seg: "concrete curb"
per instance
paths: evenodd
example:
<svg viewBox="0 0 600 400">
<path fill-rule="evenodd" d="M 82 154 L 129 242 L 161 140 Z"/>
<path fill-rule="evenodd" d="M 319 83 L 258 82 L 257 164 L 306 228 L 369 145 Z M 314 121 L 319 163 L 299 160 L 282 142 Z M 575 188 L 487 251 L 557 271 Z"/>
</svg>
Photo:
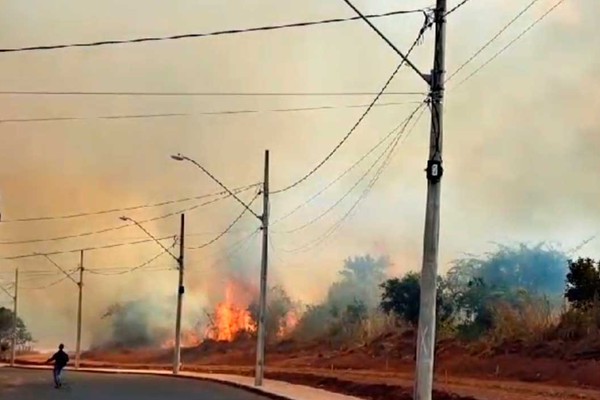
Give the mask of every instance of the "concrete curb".
<svg viewBox="0 0 600 400">
<path fill-rule="evenodd" d="M 265 379 L 263 387 L 254 387 L 252 378 L 234 375 L 215 374 L 211 374 L 187 372 L 181 372 L 177 375 L 173 375 L 170 371 L 149 370 L 116 369 L 96 368 L 80 368 L 77 372 L 112 374 L 122 374 L 169 377 L 180 379 L 190 379 L 216 383 L 234 387 L 252 393 L 260 395 L 276 400 L 361 400 L 359 398 L 326 391 L 322 389 L 314 388 L 307 386 L 291 384 L 287 382 Z M 37 365 L 17 365 L 13 368 L 20 369 L 49 369 L 52 367 Z M 76 371 L 73 368 L 69 371 Z"/>
</svg>

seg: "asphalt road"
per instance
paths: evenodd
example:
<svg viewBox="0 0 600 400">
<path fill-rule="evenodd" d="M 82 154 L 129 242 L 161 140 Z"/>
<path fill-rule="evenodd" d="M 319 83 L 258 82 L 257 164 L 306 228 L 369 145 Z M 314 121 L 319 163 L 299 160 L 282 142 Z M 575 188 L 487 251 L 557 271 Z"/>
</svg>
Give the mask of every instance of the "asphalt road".
<svg viewBox="0 0 600 400">
<path fill-rule="evenodd" d="M 134 375 L 78 373 L 71 371 L 67 371 L 63 378 L 65 385 L 60 389 L 55 389 L 52 382 L 52 374 L 50 370 L 31 370 L 0 368 L 0 399 L 15 400 L 117 400 L 254 400 L 264 400 L 268 398 L 231 387 L 209 382 L 187 379 L 176 379 L 167 377 Z"/>
</svg>

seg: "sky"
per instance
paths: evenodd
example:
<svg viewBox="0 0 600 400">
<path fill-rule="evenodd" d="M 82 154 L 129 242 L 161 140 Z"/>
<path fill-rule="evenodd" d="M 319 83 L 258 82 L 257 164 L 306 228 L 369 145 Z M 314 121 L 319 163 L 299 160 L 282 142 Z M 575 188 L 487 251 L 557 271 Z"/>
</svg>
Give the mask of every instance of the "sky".
<svg viewBox="0 0 600 400">
<path fill-rule="evenodd" d="M 13 219 L 125 208 L 217 192 L 221 188 L 191 164 L 173 161 L 168 156 L 180 152 L 200 162 L 230 188 L 262 182 L 264 150 L 270 149 L 270 185 L 273 191 L 291 184 L 318 164 L 353 126 L 365 108 L 347 107 L 368 104 L 374 95 L 354 96 L 207 97 L 191 96 L 55 96 L 0 94 L 0 157 L 0 242 L 55 238 L 123 226 L 119 229 L 76 238 L 20 244 L 0 244 L 0 257 L 86 248 L 147 238 L 141 230 L 118 219 L 123 214 L 141 221 L 191 208 L 205 200 L 63 220 L 12 223 Z M 600 10 L 597 0 L 568 0 L 499 57 L 463 84 L 459 83 L 555 4 L 556 0 L 540 0 L 485 51 L 448 83 L 445 108 L 444 175 L 441 204 L 440 271 L 446 271 L 450 261 L 464 254 L 488 251 L 497 243 L 552 241 L 567 250 L 596 234 L 600 212 L 596 202 L 600 194 L 598 144 L 600 89 L 595 80 L 600 61 L 594 17 Z M 378 92 L 399 62 L 398 56 L 361 20 L 329 25 L 204 38 L 114 46 L 0 54 L 1 91 L 222 92 Z M 321 238 L 358 200 L 371 175 L 346 195 L 375 160 L 380 148 L 297 213 L 271 226 L 269 283 L 283 285 L 294 297 L 306 302 L 319 301 L 347 257 L 366 253 L 390 255 L 393 275 L 420 268 L 426 191 L 425 168 L 429 136 L 429 117 L 425 113 L 400 145 L 374 187 L 330 237 L 305 251 L 292 251 Z M 353 16 L 345 2 L 330 0 L 163 1 L 5 0 L 0 18 L 0 48 L 4 48 L 182 34 Z M 10 283 L 15 266 L 22 270 L 20 313 L 43 348 L 63 340 L 68 347 L 74 344 L 77 286 L 70 280 L 42 289 L 62 278 L 59 271 L 39 276 L 30 271 L 52 271 L 55 267 L 41 256 L 14 260 L 0 259 L 0 280 Z M 260 235 L 244 239 L 258 228 L 258 221 L 248 214 L 226 235 L 207 248 L 186 251 L 186 322 L 189 327 L 222 292 L 222 282 L 232 270 L 256 279 L 260 260 Z M 271 197 L 271 219 L 277 220 L 333 181 L 412 112 L 422 95 L 385 95 L 380 103 L 402 103 L 374 108 L 350 138 L 318 172 L 293 189 Z M 153 297 L 173 303 L 177 279 L 174 260 L 165 254 L 147 267 L 122 275 L 85 274 L 84 345 L 89 345 L 101 329 L 100 314 L 115 301 Z M 530 2 L 523 0 L 472 0 L 448 18 L 447 70 L 453 72 Z M 200 246 L 226 228 L 243 209 L 230 198 L 186 212 L 187 246 Z M 162 252 L 155 242 L 86 252 L 83 265 L 90 270 L 137 266 Z M 408 49 L 424 21 L 421 14 L 378 18 L 375 23 L 400 49 Z M 365 14 L 426 7 L 431 2 L 419 0 L 367 2 L 354 2 Z M 426 86 L 412 70 L 403 67 L 387 91 L 427 92 Z M 432 69 L 433 31 L 429 31 L 410 57 L 422 72 Z M 179 230 L 177 214 L 143 224 L 155 237 L 175 236 Z M 238 110 L 267 110 L 332 106 L 325 110 L 209 115 L 201 113 Z M 54 255 L 53 260 L 68 270 L 78 267 L 79 252 Z M 98 119 L 102 116 L 179 113 L 187 116 L 155 118 Z M 579 254 L 600 258 L 600 241 L 591 241 Z M 78 117 L 75 121 L 7 122 L 12 119 Z M 255 193 L 251 190 L 240 195 L 248 202 Z M 317 221 L 302 229 L 286 234 L 318 217 Z M 331 212 L 319 216 L 344 197 Z M 261 214 L 261 201 L 252 205 Z M 238 252 L 228 258 L 232 245 Z"/>
</svg>

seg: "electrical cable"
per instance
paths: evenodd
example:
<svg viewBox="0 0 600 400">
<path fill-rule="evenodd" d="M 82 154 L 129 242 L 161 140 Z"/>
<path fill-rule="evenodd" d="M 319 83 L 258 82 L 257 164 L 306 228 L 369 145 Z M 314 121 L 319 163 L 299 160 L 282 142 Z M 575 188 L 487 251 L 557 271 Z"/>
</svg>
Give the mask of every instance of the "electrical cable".
<svg viewBox="0 0 600 400">
<path fill-rule="evenodd" d="M 556 3 L 540 17 L 536 20 L 523 31 L 516 37 L 505 46 L 497 52 L 468 76 L 453 87 L 453 89 L 460 86 L 472 78 L 478 73 L 506 51 L 509 48 L 528 33 L 530 31 L 541 22 L 553 11 L 563 4 L 565 0 L 560 0 Z"/>
<path fill-rule="evenodd" d="M 533 0 L 513 18 L 497 33 L 458 68 L 445 80 L 448 82 L 477 57 L 486 49 L 496 40 L 511 26 L 520 18 L 532 7 L 540 0 Z"/>
<path fill-rule="evenodd" d="M 236 224 L 245 215 L 248 210 L 245 207 L 240 214 L 220 233 L 210 240 L 198 246 L 190 247 L 186 247 L 186 249 L 191 250 L 197 250 L 202 249 L 211 245 L 216 242 L 229 232 Z M 260 189 L 251 200 L 248 204 L 250 206 L 253 204 L 261 193 Z"/>
<path fill-rule="evenodd" d="M 333 204 L 320 214 L 306 222 L 294 228 L 283 231 L 274 231 L 274 233 L 288 234 L 298 232 L 319 221 L 343 202 L 366 178 L 377 165 L 395 144 L 397 140 L 397 137 L 403 135 L 401 130 L 388 145 L 371 164 L 349 189 Z"/>
<path fill-rule="evenodd" d="M 445 13 L 444 16 L 445 17 L 451 14 L 459 9 L 471 0 L 464 0 L 462 1 L 454 7 Z"/>
<path fill-rule="evenodd" d="M 339 181 L 356 167 L 390 138 L 402 126 L 405 121 L 403 121 L 396 126 L 368 151 L 333 180 L 320 190 L 303 202 L 282 216 L 270 223 L 270 227 L 278 223 L 294 214 L 302 208 L 310 203 Z"/>
<path fill-rule="evenodd" d="M 80 117 L 51 117 L 29 118 L 0 119 L 0 124 L 28 123 L 45 122 L 67 122 L 93 120 L 97 119 L 104 120 L 141 119 L 184 117 L 190 117 L 204 115 L 235 115 L 248 114 L 289 112 L 313 111 L 343 109 L 364 108 L 369 106 L 366 104 L 355 105 L 329 106 L 331 105 L 308 107 L 271 109 L 259 110 L 232 110 L 192 113 L 166 113 L 127 115 L 100 116 Z M 375 105 L 374 107 L 386 107 L 410 104 L 416 104 L 416 102 L 389 102 Z"/>
<path fill-rule="evenodd" d="M 272 191 L 271 194 L 278 194 L 290 190 L 305 181 L 320 169 L 342 146 L 356 130 L 369 113 L 405 63 L 405 59 L 404 57 L 387 80 L 381 89 L 365 111 L 361 115 L 357 121 L 341 140 L 334 147 L 325 158 L 321 161 L 306 174 L 292 183 L 278 190 Z M 418 44 L 423 36 L 429 23 L 427 18 L 417 37 L 407 52 L 405 57 L 410 57 L 412 52 Z"/>
<path fill-rule="evenodd" d="M 9 219 L 4 219 L 0 220 L 0 224 L 8 223 L 21 222 L 43 221 L 52 220 L 60 220 L 77 218 L 82 217 L 100 215 L 112 213 L 130 211 L 148 208 L 160 207 L 162 206 L 196 200 L 200 200 L 208 197 L 221 196 L 228 193 L 225 191 L 221 191 L 208 194 L 159 202 L 127 207 L 108 209 L 96 211 L 75 213 L 63 215 L 47 216 L 32 217 Z M 233 189 L 235 190 L 247 190 L 262 184 L 260 183 L 253 184 Z"/>
<path fill-rule="evenodd" d="M 378 180 L 389 163 L 402 136 L 399 136 L 395 138 L 394 146 L 389 151 L 386 157 L 367 186 L 363 191 L 356 201 L 344 215 L 321 235 L 318 237 L 299 247 L 292 249 L 281 249 L 284 251 L 290 253 L 295 253 L 307 251 L 321 244 L 328 238 L 350 217 L 352 213 L 357 207 L 368 195 L 375 184 Z M 416 121 L 412 126 L 410 130 L 413 130 L 419 121 L 425 109 L 422 105 L 414 110 L 411 116 L 412 118 L 408 119 L 402 130 L 406 130 L 410 122 L 419 111 L 421 111 L 417 117 Z"/>
<path fill-rule="evenodd" d="M 63 240 L 84 237 L 90 236 L 123 229 L 133 226 L 132 224 L 127 223 L 127 224 L 105 228 L 98 230 L 85 232 L 77 234 L 60 236 L 58 237 L 42 238 L 22 240 L 4 241 L 0 241 L 0 245 L 7 245 L 24 244 Z M 140 223 L 146 223 L 168 218 L 169 217 L 194 210 L 217 202 L 232 197 L 228 194 L 212 200 L 172 212 L 159 216 L 138 221 Z M 10 259 L 9 257 L 4 259 Z"/>
<path fill-rule="evenodd" d="M 367 96 L 376 95 L 376 92 L 143 92 L 121 91 L 0 91 L 0 95 L 22 95 L 26 96 L 30 95 L 45 96 L 144 96 L 155 96 L 162 97 L 185 96 L 214 97 L 300 97 L 324 96 L 328 97 L 337 96 Z M 406 95 L 425 95 L 425 92 L 411 92 L 389 91 L 384 94 L 385 96 Z"/>
<path fill-rule="evenodd" d="M 350 17 L 348 18 L 337 18 L 303 22 L 238 29 L 225 30 L 206 33 L 193 33 L 176 35 L 159 37 L 145 37 L 132 39 L 116 40 L 107 40 L 103 41 L 75 43 L 52 45 L 33 46 L 14 48 L 0 48 L 0 53 L 9 53 L 53 50 L 70 48 L 85 47 L 94 47 L 110 45 L 135 44 L 150 42 L 169 41 L 185 39 L 198 38 L 246 33 L 262 31 L 271 31 L 290 28 L 304 27 L 353 21 L 361 19 L 360 17 Z M 378 14 L 367 15 L 366 18 L 379 18 L 405 14 L 419 13 L 423 10 L 401 10 Z"/>
<path fill-rule="evenodd" d="M 170 250 L 174 248 L 176 243 L 175 242 L 168 248 L 163 250 L 151 258 L 136 266 L 120 272 L 115 272 L 111 273 L 106 271 L 102 271 L 98 269 L 86 269 L 86 272 L 97 275 L 102 275 L 106 276 L 113 275 L 122 275 L 128 273 L 130 273 L 145 267 L 165 254 L 169 254 Z"/>
<path fill-rule="evenodd" d="M 19 286 L 20 289 L 27 290 L 41 290 L 49 288 L 54 286 L 64 281 L 69 278 L 70 274 L 71 275 L 79 270 L 79 268 L 76 268 L 76 269 L 69 271 L 69 276 L 68 276 L 66 275 L 55 281 L 49 284 L 35 287 L 23 287 Z"/>
</svg>

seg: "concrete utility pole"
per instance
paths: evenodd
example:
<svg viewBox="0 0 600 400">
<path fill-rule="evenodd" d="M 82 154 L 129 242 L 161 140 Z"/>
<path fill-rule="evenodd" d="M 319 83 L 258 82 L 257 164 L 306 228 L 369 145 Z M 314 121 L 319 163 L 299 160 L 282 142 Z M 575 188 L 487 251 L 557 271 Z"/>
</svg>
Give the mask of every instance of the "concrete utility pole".
<svg viewBox="0 0 600 400">
<path fill-rule="evenodd" d="M 15 364 L 16 353 L 17 339 L 17 333 L 18 311 L 18 296 L 19 274 L 18 267 L 15 271 L 14 298 L 13 296 L 13 314 L 12 329 L 11 348 L 11 352 L 10 364 L 13 368 Z"/>
<path fill-rule="evenodd" d="M 262 251 L 260 281 L 260 289 L 257 345 L 256 355 L 255 378 L 255 386 L 260 386 L 263 384 L 265 361 L 265 353 L 266 331 L 265 322 L 266 318 L 267 290 L 268 254 L 268 238 L 269 216 L 269 151 L 265 150 L 265 157 L 263 191 L 263 213 L 261 218 L 262 224 L 261 228 L 263 236 L 262 241 Z"/>
<path fill-rule="evenodd" d="M 82 312 L 83 290 L 84 260 L 84 252 L 82 249 L 80 252 L 80 265 L 79 270 L 80 274 L 79 281 L 77 283 L 79 291 L 78 303 L 77 326 L 76 351 L 76 356 L 75 365 L 76 369 L 80 369 L 81 347 L 81 342 L 82 320 Z"/>
<path fill-rule="evenodd" d="M 180 250 L 178 262 L 179 270 L 178 290 L 176 320 L 174 354 L 173 367 L 173 374 L 178 374 L 180 369 L 181 361 L 181 324 L 182 310 L 183 296 L 185 291 L 184 284 L 184 257 L 185 219 L 185 214 L 181 213 L 181 217 L 180 236 L 179 240 Z"/>
<path fill-rule="evenodd" d="M 195 160 L 181 154 L 171 155 L 172 159 L 178 161 L 186 161 L 192 163 L 201 170 L 215 182 L 225 190 L 252 215 L 261 221 L 261 228 L 263 232 L 262 255 L 260 284 L 259 312 L 255 374 L 255 386 L 261 386 L 263 381 L 264 373 L 265 332 L 267 279 L 268 253 L 268 236 L 269 214 L 269 151 L 265 150 L 265 164 L 263 188 L 263 214 L 260 216 L 224 184 L 202 165 Z"/>
<path fill-rule="evenodd" d="M 423 260 L 420 284 L 421 289 L 417 344 L 417 361 L 414 400 L 432 400 L 432 393 L 435 347 L 436 325 L 436 302 L 440 222 L 440 207 L 441 179 L 443 174 L 442 159 L 443 127 L 443 105 L 445 70 L 446 20 L 447 0 L 437 0 L 435 12 L 435 48 L 434 65 L 430 80 L 431 110 L 431 125 L 429 158 L 426 169 L 428 184 L 423 252 Z"/>
</svg>

